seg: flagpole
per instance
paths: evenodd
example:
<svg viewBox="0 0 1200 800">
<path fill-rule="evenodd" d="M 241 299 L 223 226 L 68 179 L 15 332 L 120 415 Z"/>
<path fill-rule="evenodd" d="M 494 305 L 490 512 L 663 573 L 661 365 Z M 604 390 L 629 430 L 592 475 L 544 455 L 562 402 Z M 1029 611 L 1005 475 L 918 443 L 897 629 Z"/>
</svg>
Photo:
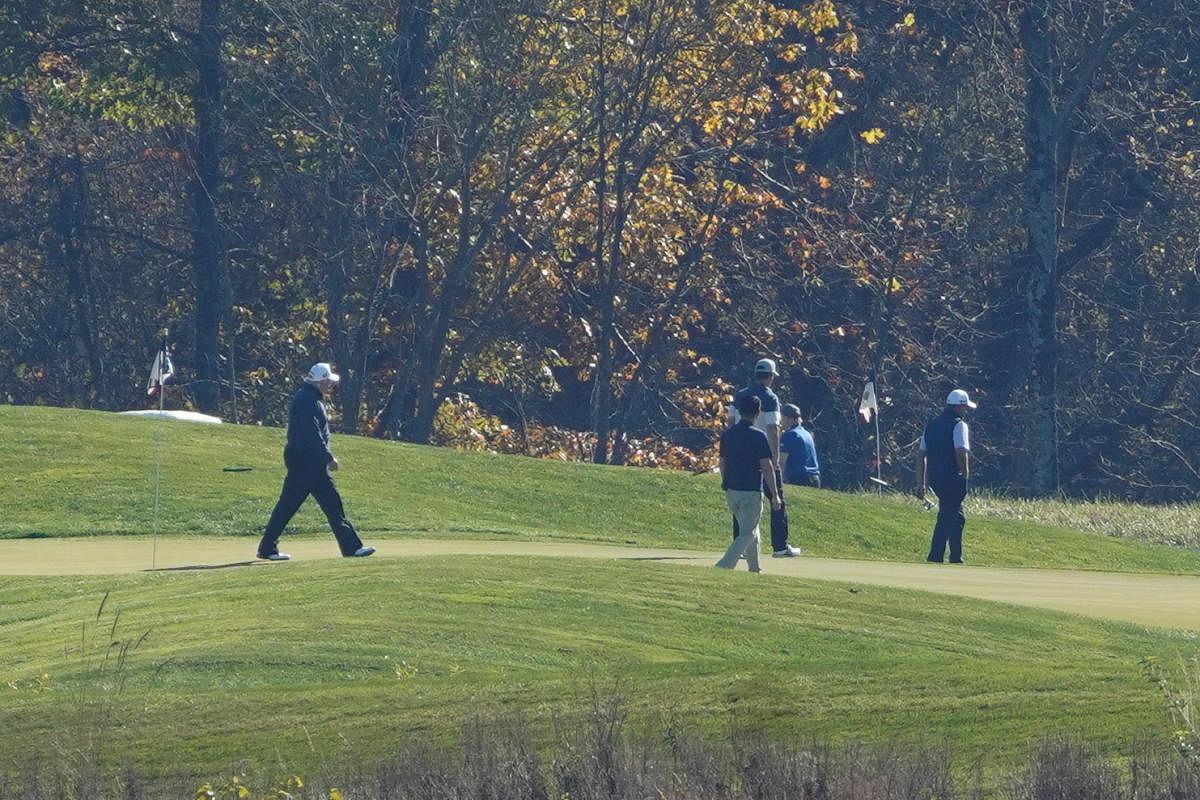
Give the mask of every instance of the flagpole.
<svg viewBox="0 0 1200 800">
<path fill-rule="evenodd" d="M 166 364 L 160 362 L 160 378 L 158 390 L 159 402 L 159 414 L 156 426 L 156 461 L 153 518 L 152 557 L 152 570 L 156 569 L 157 561 L 157 542 L 159 531 L 160 503 L 161 470 L 163 443 L 163 416 L 165 409 L 165 380 L 161 377 L 167 368 Z M 166 339 L 164 335 L 158 356 L 165 361 L 166 347 Z"/>
<path fill-rule="evenodd" d="M 159 409 L 160 413 L 156 427 L 156 455 L 155 488 L 153 514 L 153 535 L 152 570 L 156 569 L 157 557 L 157 541 L 159 530 L 159 520 L 160 498 L 162 449 L 163 429 L 163 423 L 162 414 L 164 410 L 164 400 L 165 388 L 159 388 Z"/>
<path fill-rule="evenodd" d="M 876 455 L 877 474 L 877 478 L 880 482 L 877 485 L 878 492 L 881 496 L 883 486 L 882 482 L 881 465 L 881 458 L 879 416 L 879 411 L 876 407 L 874 415 Z"/>
</svg>

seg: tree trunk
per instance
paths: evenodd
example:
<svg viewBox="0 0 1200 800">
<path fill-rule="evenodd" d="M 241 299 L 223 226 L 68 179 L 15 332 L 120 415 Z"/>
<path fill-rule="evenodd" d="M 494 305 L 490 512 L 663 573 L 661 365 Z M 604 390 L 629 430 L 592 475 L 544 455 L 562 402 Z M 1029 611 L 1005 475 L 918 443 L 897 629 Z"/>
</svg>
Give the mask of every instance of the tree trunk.
<svg viewBox="0 0 1200 800">
<path fill-rule="evenodd" d="M 51 222 L 50 261 L 62 271 L 67 282 L 75 323 L 87 360 L 92 388 L 92 402 L 102 407 L 108 407 L 110 400 L 108 391 L 105 358 L 99 335 L 99 319 L 95 283 L 93 279 L 86 240 L 88 209 L 88 180 L 83 162 L 78 156 L 72 155 L 52 161 L 51 166 L 57 197 Z"/>
<path fill-rule="evenodd" d="M 1053 64 L 1049 0 L 1031 0 L 1021 15 L 1020 27 L 1027 77 L 1025 207 L 1027 242 L 1024 301 L 1025 305 L 1024 334 L 1028 349 L 1028 373 L 1032 418 L 1029 428 L 1030 488 L 1035 495 L 1051 494 L 1058 489 L 1057 357 L 1058 172 L 1057 154 L 1060 126 L 1053 104 L 1051 87 Z"/>
<path fill-rule="evenodd" d="M 222 316 L 224 256 L 217 215 L 221 184 L 219 152 L 222 122 L 221 107 L 221 37 L 218 27 L 221 11 L 220 0 L 200 0 L 200 13 L 196 52 L 197 82 L 194 103 L 196 125 L 193 158 L 195 171 L 190 186 L 194 215 L 193 242 L 193 265 L 195 281 L 195 372 L 194 397 L 199 410 L 210 413 L 218 412 L 220 403 L 219 327 Z"/>
</svg>

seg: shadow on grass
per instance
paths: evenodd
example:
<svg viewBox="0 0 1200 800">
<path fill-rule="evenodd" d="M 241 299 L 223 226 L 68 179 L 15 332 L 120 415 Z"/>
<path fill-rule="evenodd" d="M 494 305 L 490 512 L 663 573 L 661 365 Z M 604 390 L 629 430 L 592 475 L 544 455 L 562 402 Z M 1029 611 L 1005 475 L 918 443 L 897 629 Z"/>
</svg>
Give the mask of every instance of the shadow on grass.
<svg viewBox="0 0 1200 800">
<path fill-rule="evenodd" d="M 254 560 L 243 561 L 220 564 L 207 564 L 185 565 L 148 569 L 144 572 L 177 572 L 211 570 L 228 569 L 242 567 L 248 567 L 258 565 L 265 565 L 265 562 Z"/>
</svg>

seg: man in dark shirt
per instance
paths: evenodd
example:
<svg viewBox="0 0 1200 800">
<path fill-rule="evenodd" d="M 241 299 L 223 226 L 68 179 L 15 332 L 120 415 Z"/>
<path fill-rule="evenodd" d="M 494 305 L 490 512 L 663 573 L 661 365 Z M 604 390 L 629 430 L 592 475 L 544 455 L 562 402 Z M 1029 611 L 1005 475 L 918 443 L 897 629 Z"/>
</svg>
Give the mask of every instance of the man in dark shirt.
<svg viewBox="0 0 1200 800">
<path fill-rule="evenodd" d="M 719 467 L 728 505 L 740 532 L 718 563 L 719 568 L 732 569 L 744 553 L 750 572 L 760 572 L 759 557 L 759 524 L 762 513 L 762 499 L 764 484 L 768 490 L 772 508 L 777 511 L 781 506 L 772 451 L 765 433 L 752 425 L 759 415 L 761 403 L 757 396 L 749 395 L 738 399 L 735 407 L 739 414 L 739 421 L 721 435 Z"/>
<path fill-rule="evenodd" d="M 325 362 L 313 365 L 291 402 L 284 458 L 287 471 L 281 494 L 265 530 L 257 552 L 259 558 L 275 561 L 289 560 L 290 556 L 278 551 L 278 540 L 289 521 L 310 494 L 314 496 L 327 518 L 344 557 L 367 557 L 375 552 L 373 547 L 364 546 L 344 510 L 342 500 L 330 475 L 340 467 L 329 446 L 330 432 L 326 410 L 323 401 L 340 379 Z"/>
<path fill-rule="evenodd" d="M 731 418 L 735 424 L 738 419 L 737 404 L 742 397 L 754 396 L 759 399 L 761 408 L 756 425 L 767 437 L 776 469 L 776 484 L 781 488 L 783 479 L 778 467 L 779 463 L 780 425 L 781 419 L 779 398 L 772 390 L 772 384 L 779 374 L 774 359 L 764 358 L 755 363 L 753 382 L 739 390 L 735 395 Z M 780 493 L 778 508 L 773 502 L 770 520 L 773 557 L 794 557 L 801 555 L 801 549 L 789 545 L 789 527 L 785 501 Z M 733 534 L 735 540 L 740 533 L 738 524 L 735 518 Z"/>
<path fill-rule="evenodd" d="M 925 499 L 927 482 L 938 496 L 938 513 L 927 561 L 942 563 L 948 543 L 951 563 L 962 564 L 962 536 L 966 521 L 961 507 L 967 493 L 970 456 L 969 430 L 966 421 L 968 410 L 976 408 L 977 404 L 971 401 L 967 392 L 957 389 L 949 393 L 944 411 L 928 423 L 920 441 L 917 469 L 918 498 Z"/>
</svg>

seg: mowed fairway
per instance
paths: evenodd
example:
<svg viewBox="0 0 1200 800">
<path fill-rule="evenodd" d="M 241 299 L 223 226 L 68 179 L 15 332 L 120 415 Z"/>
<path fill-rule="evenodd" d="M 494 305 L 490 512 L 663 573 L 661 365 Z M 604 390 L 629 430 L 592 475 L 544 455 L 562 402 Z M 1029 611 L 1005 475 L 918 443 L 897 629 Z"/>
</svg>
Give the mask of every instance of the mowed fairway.
<svg viewBox="0 0 1200 800">
<path fill-rule="evenodd" d="M 1040 526 L 971 520 L 965 569 L 921 564 L 931 516 L 833 492 L 793 492 L 793 518 L 807 552 L 832 558 L 764 561 L 771 574 L 727 573 L 699 566 L 727 542 L 726 517 L 714 477 L 548 463 L 337 437 L 348 507 L 381 557 L 362 561 L 337 559 L 319 512 L 308 506 L 284 547 L 305 559 L 278 565 L 246 565 L 281 480 L 279 430 L 148 422 L 95 413 L 0 407 L 0 430 L 13 445 L 14 483 L 1 526 L 0 617 L 0 773 L 35 754 L 68 752 L 102 732 L 105 757 L 159 777 L 204 776 L 233 769 L 312 775 L 385 756 L 413 737 L 447 742 L 472 713 L 521 712 L 549 737 L 551 717 L 585 709 L 593 691 L 618 687 L 637 725 L 652 733 L 669 720 L 725 737 L 733 726 L 792 741 L 816 737 L 892 743 L 948 743 L 964 765 L 1011 766 L 1048 732 L 1076 735 L 1115 755 L 1146 736 L 1167 746 L 1172 725 L 1156 686 L 1146 680 L 1139 663 L 1150 655 L 1170 666 L 1194 651 L 1195 615 L 1198 554 Z M 153 443 L 160 429 L 166 442 L 160 567 L 193 566 L 150 572 Z M 119 674 L 101 660 L 111 640 L 131 641 L 147 634 Z M 252 466 L 251 472 L 222 473 L 223 466 Z M 1030 607 L 1065 608 L 1091 617 Z"/>
<path fill-rule="evenodd" d="M 335 435 L 333 446 L 344 467 L 337 477 L 350 515 L 366 537 L 381 532 L 437 537 L 575 541 L 699 550 L 724 547 L 727 513 L 716 475 L 693 476 L 670 471 L 604 467 L 481 454 Z M 124 417 L 108 413 L 0 406 L 0 433 L 8 445 L 5 502 L 12 511 L 0 516 L 0 538 L 151 533 L 156 439 L 160 434 L 164 449 L 161 527 L 163 533 L 258 536 L 270 513 L 282 481 L 283 430 L 248 426 L 212 426 Z M 972 565 L 1200 574 L 1200 552 L 1150 545 L 1028 523 L 971 518 L 967 531 L 967 556 Z M 788 487 L 794 535 L 808 554 L 827 557 L 922 562 L 933 521 L 931 514 L 853 495 Z M 325 521 L 312 501 L 301 510 L 289 532 L 325 532 Z M 249 472 L 223 472 L 224 467 L 251 467 Z"/>
<path fill-rule="evenodd" d="M 774 575 L 913 589 L 976 598 L 1164 628 L 1200 631 L 1200 576 L 953 566 L 825 558 L 769 559 L 764 555 L 765 570 Z M 284 569 L 292 566 L 255 561 L 246 538 L 210 536 L 172 536 L 149 542 L 145 537 L 106 537 L 0 540 L 0 575 L 117 575 L 150 570 L 153 563 L 158 571 L 199 571 L 250 567 Z M 375 540 L 381 549 L 375 560 L 454 555 L 475 555 L 573 558 L 651 562 L 711 569 L 718 553 L 573 542 L 419 539 L 383 535 Z M 301 560 L 327 560 L 339 557 L 330 537 L 291 536 L 283 548 Z"/>
<path fill-rule="evenodd" d="M 1145 681 L 1137 662 L 1147 654 L 1168 658 L 1186 644 L 1168 633 L 948 596 L 789 578 L 681 568 L 656 563 L 483 556 L 445 556 L 372 561 L 317 561 L 276 567 L 75 578 L 6 578 L 0 585 L 0 673 L 4 678 L 0 752 L 9 766 L 32 753 L 69 748 L 96 728 L 93 704 L 112 701 L 120 724 L 106 731 L 110 756 L 158 776 L 205 775 L 237 767 L 309 774 L 352 759 L 381 757 L 412 736 L 447 740 L 471 712 L 519 711 L 538 722 L 588 706 L 591 689 L 619 686 L 637 723 L 652 727 L 667 718 L 721 736 L 733 725 L 783 738 L 853 738 L 882 742 L 949 742 L 960 757 L 995 766 L 1017 761 L 1043 734 L 1056 731 L 1082 736 L 1111 752 L 1123 752 L 1139 735 L 1163 736 L 1170 727 L 1155 686 Z M 149 636 L 129 659 L 124 692 L 112 694 L 113 674 L 96 666 L 118 609 L 116 640 Z M 81 633 L 107 591 L 109 602 L 81 655 Z"/>
</svg>

